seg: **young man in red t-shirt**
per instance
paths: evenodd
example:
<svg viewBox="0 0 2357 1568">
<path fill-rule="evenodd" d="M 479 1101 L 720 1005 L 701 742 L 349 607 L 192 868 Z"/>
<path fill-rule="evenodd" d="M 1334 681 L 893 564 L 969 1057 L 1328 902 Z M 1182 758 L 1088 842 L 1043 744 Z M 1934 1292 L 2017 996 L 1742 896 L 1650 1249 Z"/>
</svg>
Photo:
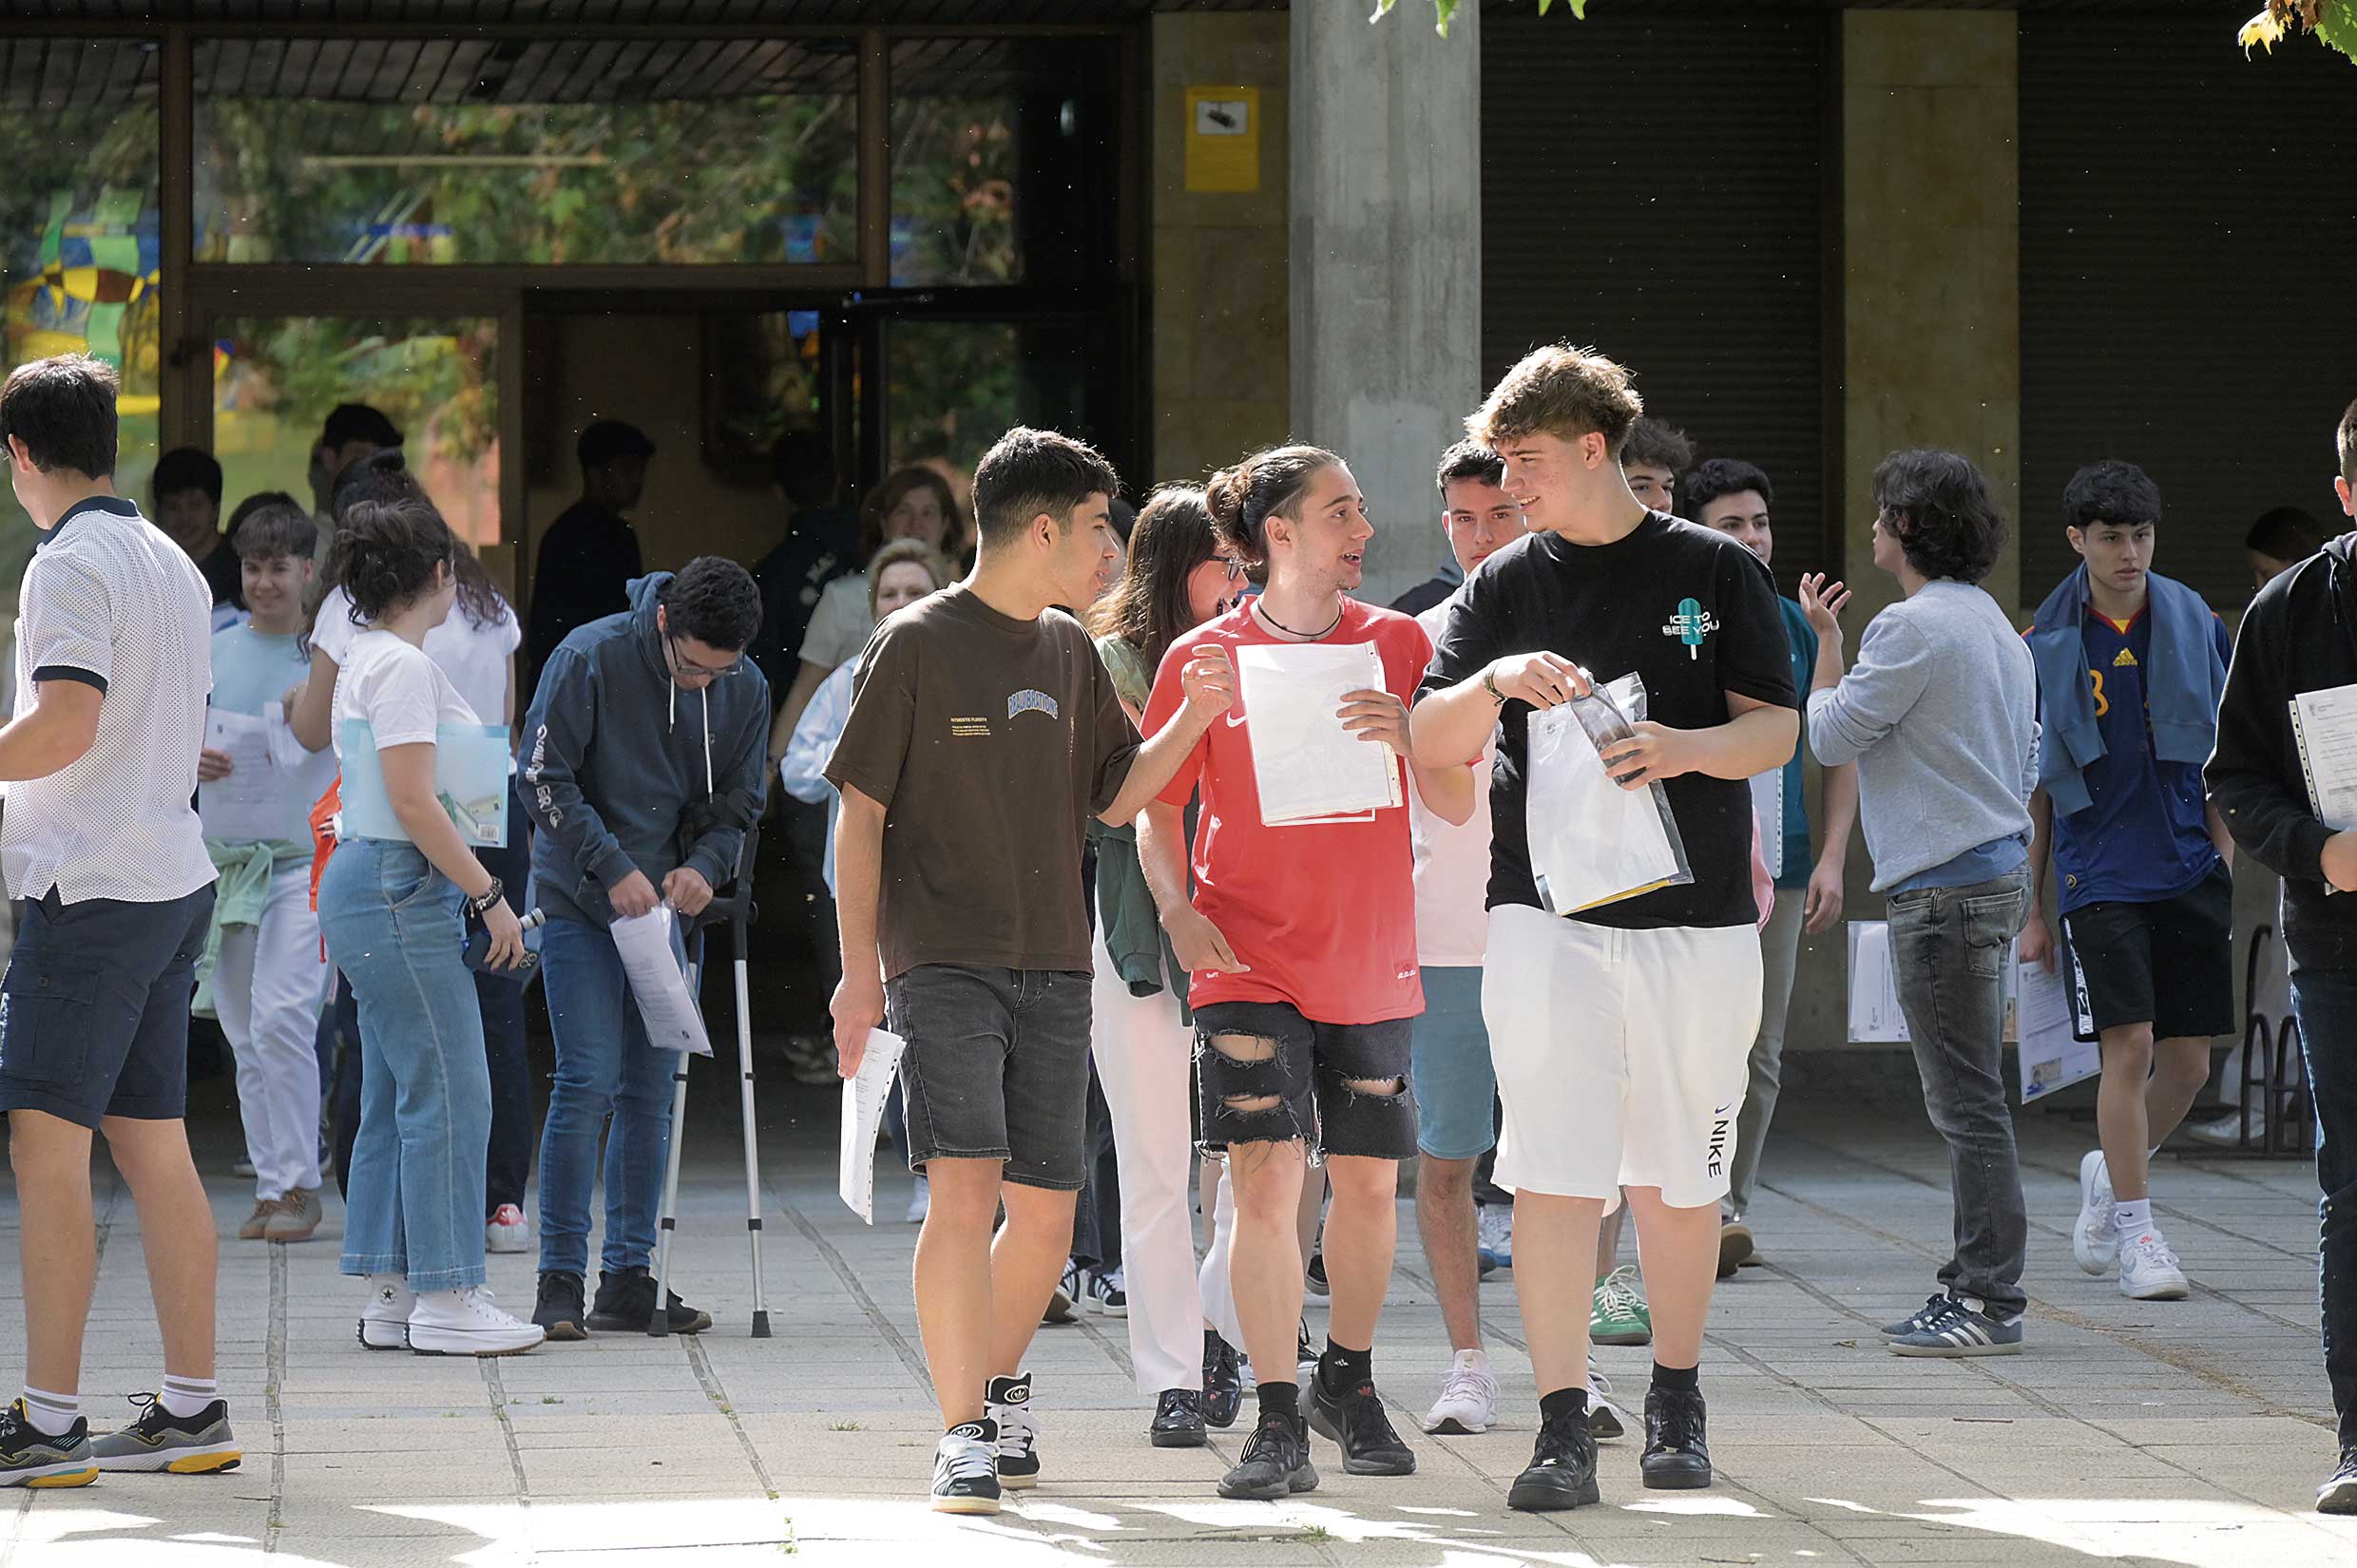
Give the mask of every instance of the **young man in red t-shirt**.
<svg viewBox="0 0 2357 1568">
<path fill-rule="evenodd" d="M 1387 1420 L 1371 1378 L 1371 1341 L 1394 1258 L 1397 1161 L 1415 1154 L 1415 1118 L 1408 1082 L 1411 1022 L 1424 1007 L 1417 956 L 1408 813 L 1403 805 L 1346 817 L 1270 826 L 1261 819 L 1249 716 L 1239 702 L 1211 727 L 1140 821 L 1140 860 L 1178 961 L 1192 972 L 1204 1142 L 1227 1148 L 1237 1217 L 1231 1273 L 1237 1312 L 1258 1381 L 1259 1423 L 1220 1493 L 1267 1500 L 1315 1487 L 1307 1425 L 1340 1444 L 1349 1474 L 1408 1475 L 1415 1458 Z M 1355 480 L 1338 456 L 1316 448 L 1290 447 L 1259 453 L 1214 479 L 1206 494 L 1226 548 L 1267 581 L 1263 595 L 1188 636 L 1164 658 L 1145 717 L 1151 733 L 1184 704 L 1180 673 L 1198 647 L 1373 643 L 1381 659 L 1382 688 L 1347 692 L 1338 715 L 1358 739 L 1408 753 L 1408 703 L 1429 655 L 1428 638 L 1412 618 L 1353 602 L 1371 528 Z M 1331 1331 L 1306 1407 L 1292 1373 L 1304 1272 L 1293 1219 L 1313 1138 L 1321 1146 L 1333 1195 L 1323 1249 L 1332 1292 Z M 1461 823 L 1472 810 L 1470 768 L 1416 766 L 1416 787 L 1439 814 Z M 1200 789 L 1191 899 L 1180 812 Z"/>
</svg>

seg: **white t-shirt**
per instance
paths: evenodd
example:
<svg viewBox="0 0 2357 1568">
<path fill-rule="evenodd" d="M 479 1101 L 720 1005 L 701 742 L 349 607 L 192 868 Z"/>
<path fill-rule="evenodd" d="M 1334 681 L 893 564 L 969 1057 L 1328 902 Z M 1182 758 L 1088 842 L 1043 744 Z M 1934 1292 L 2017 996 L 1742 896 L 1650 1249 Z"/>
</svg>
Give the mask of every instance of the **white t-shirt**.
<svg viewBox="0 0 2357 1568">
<path fill-rule="evenodd" d="M 43 540 L 23 574 L 14 664 L 14 712 L 19 718 L 38 706 L 37 684 L 52 680 L 78 680 L 104 694 L 93 745 L 82 758 L 44 777 L 10 782 L 0 824 L 0 862 L 10 897 L 38 900 L 54 889 L 67 905 L 96 899 L 156 904 L 180 899 L 215 879 L 193 800 L 210 688 L 210 587 L 192 560 L 126 501 L 100 497 L 75 506 Z"/>
<path fill-rule="evenodd" d="M 1411 790 L 1410 818 L 1419 965 L 1447 968 L 1482 966 L 1486 941 L 1486 893 L 1491 869 L 1491 810 L 1488 793 L 1495 750 L 1494 736 L 1474 766 L 1474 813 L 1464 826 L 1451 825 L 1433 813 Z M 1416 616 L 1419 622 L 1436 641 L 1446 618 L 1446 602 Z"/>
<path fill-rule="evenodd" d="M 861 572 L 835 579 L 827 584 L 812 616 L 798 656 L 804 660 L 831 670 L 858 656 L 874 631 L 868 574 Z"/>
<path fill-rule="evenodd" d="M 343 727 L 352 718 L 370 722 L 377 748 L 435 741 L 440 723 L 469 725 L 481 722 L 434 660 L 391 631 L 375 630 L 355 633 L 339 660 L 332 709 L 334 741 L 339 764 L 343 755 Z"/>
<path fill-rule="evenodd" d="M 504 723 L 509 659 L 522 642 L 522 629 L 511 608 L 502 602 L 500 619 L 481 627 L 474 626 L 462 608 L 454 605 L 443 623 L 427 632 L 423 651 L 439 666 L 476 717 L 473 722 Z M 339 587 L 328 591 L 319 608 L 310 642 L 341 666 L 346 662 L 345 651 L 361 629 L 351 622 L 352 603 L 348 594 Z"/>
</svg>

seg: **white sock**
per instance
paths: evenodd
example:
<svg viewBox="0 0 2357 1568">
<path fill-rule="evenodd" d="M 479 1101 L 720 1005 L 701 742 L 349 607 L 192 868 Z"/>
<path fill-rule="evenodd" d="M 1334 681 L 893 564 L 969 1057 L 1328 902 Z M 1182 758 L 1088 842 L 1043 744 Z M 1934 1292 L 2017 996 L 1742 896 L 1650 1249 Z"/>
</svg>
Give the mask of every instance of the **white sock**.
<svg viewBox="0 0 2357 1568">
<path fill-rule="evenodd" d="M 2144 1199 L 2117 1201 L 2115 1208 L 2115 1225 L 2122 1235 L 2136 1235 L 2151 1227 L 2151 1202 L 2149 1198 Z"/>
<path fill-rule="evenodd" d="M 219 1398 L 217 1379 L 198 1379 L 167 1373 L 163 1378 L 157 1401 L 170 1416 L 181 1419 L 193 1418 Z"/>
<path fill-rule="evenodd" d="M 63 1436 L 70 1430 L 80 1416 L 79 1394 L 53 1392 L 22 1386 L 21 1398 L 27 1422 L 37 1431 L 48 1436 Z"/>
</svg>

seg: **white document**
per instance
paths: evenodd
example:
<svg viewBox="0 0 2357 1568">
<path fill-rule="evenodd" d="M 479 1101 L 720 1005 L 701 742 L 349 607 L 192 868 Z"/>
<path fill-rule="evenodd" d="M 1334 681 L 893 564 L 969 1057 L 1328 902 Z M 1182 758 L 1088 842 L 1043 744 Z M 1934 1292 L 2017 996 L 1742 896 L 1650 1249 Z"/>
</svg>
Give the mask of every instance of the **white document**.
<svg viewBox="0 0 2357 1568">
<path fill-rule="evenodd" d="M 1295 825 L 1319 819 L 1351 816 L 1404 803 L 1398 759 L 1390 748 L 1345 729 L 1339 711 L 1349 691 L 1386 689 L 1380 653 L 1372 643 L 1246 645 L 1236 650 L 1242 712 L 1248 716 L 1255 781 L 1263 825 Z M 1244 721 L 1226 715 L 1214 723 Z"/>
<path fill-rule="evenodd" d="M 2054 1091 L 2101 1074 L 2099 1043 L 2077 1040 L 2070 993 L 2063 974 L 2036 964 L 2022 964 L 2016 955 L 2013 964 L 2018 1031 L 2021 1098 L 2024 1104 Z"/>
<path fill-rule="evenodd" d="M 284 836 L 291 811 L 282 791 L 287 782 L 273 759 L 267 718 L 211 708 L 206 714 L 204 747 L 228 755 L 233 769 L 226 777 L 199 785 L 198 806 L 205 837 L 234 842 L 268 840 Z"/>
<path fill-rule="evenodd" d="M 1549 912 L 1563 915 L 1639 895 L 1679 880 L 1679 868 L 1653 789 L 1624 790 L 1610 777 L 1574 703 L 1532 713 L 1527 723 L 1526 832 L 1535 886 Z"/>
<path fill-rule="evenodd" d="M 644 916 L 614 918 L 609 928 L 652 1046 L 662 1051 L 685 1051 L 708 1058 L 714 1053 L 698 1004 L 688 991 L 674 946 L 675 911 L 667 905 L 661 905 Z"/>
<path fill-rule="evenodd" d="M 1849 1039 L 1853 1042 L 1907 1042 L 1911 1038 L 1898 1001 L 1888 924 L 1880 921 L 1853 921 L 1849 924 Z"/>
<path fill-rule="evenodd" d="M 870 1032 L 859 1070 L 843 1083 L 839 1155 L 838 1192 L 844 1203 L 866 1223 L 873 1224 L 874 1149 L 895 1070 L 906 1047 L 903 1039 L 879 1028 Z"/>
<path fill-rule="evenodd" d="M 1783 769 L 1779 768 L 1752 777 L 1750 784 L 1754 813 L 1760 835 L 1760 851 L 1771 880 L 1779 878 L 1784 874 Z"/>
<path fill-rule="evenodd" d="M 2357 684 L 2299 694 L 2291 699 L 2291 715 L 2312 806 L 2317 816 L 2337 832 L 2357 827 Z"/>
</svg>

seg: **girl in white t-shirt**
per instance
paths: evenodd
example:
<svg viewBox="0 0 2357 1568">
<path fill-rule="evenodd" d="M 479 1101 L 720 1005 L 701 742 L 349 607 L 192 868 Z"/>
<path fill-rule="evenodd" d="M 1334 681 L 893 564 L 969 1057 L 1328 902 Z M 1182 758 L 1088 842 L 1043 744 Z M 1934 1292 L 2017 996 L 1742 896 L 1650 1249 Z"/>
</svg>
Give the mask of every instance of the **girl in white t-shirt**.
<svg viewBox="0 0 2357 1568">
<path fill-rule="evenodd" d="M 457 592 L 451 559 L 459 547 L 430 501 L 407 475 L 389 475 L 344 514 L 328 564 L 360 621 L 336 665 L 330 727 L 351 802 L 355 778 L 373 764 L 381 774 L 393 823 L 373 828 L 391 836 L 340 836 L 319 885 L 319 921 L 335 964 L 351 981 L 358 1007 L 363 1103 L 350 1168 L 342 1272 L 369 1279 L 358 1332 L 364 1346 L 448 1354 L 509 1354 L 535 1347 L 543 1330 L 498 1309 L 485 1286 L 484 1173 L 492 1099 L 474 985 L 463 955 L 469 916 L 486 924 L 493 966 L 510 966 L 524 955 L 523 931 L 496 879 L 467 846 L 437 797 L 434 772 L 440 725 L 477 723 L 475 713 L 423 647 L 429 633 L 448 618 Z"/>
</svg>

